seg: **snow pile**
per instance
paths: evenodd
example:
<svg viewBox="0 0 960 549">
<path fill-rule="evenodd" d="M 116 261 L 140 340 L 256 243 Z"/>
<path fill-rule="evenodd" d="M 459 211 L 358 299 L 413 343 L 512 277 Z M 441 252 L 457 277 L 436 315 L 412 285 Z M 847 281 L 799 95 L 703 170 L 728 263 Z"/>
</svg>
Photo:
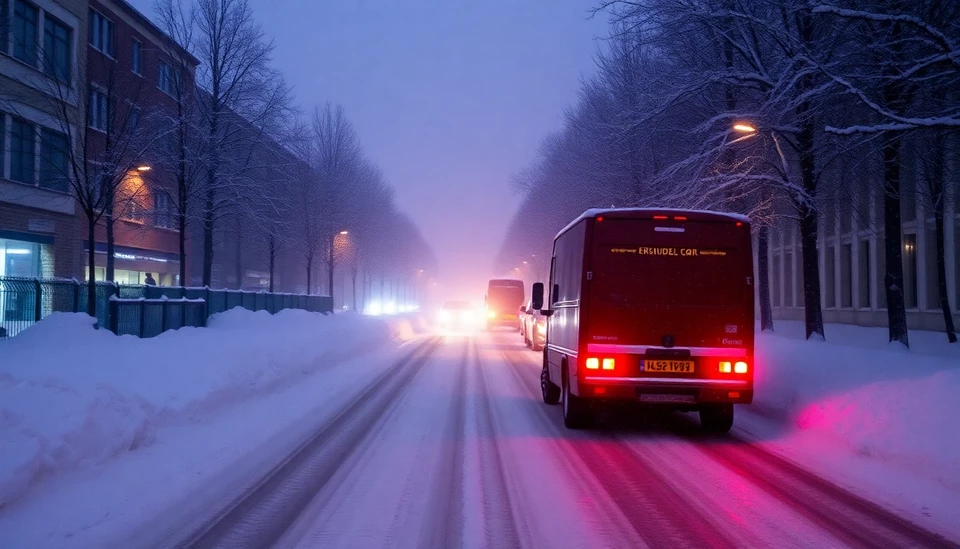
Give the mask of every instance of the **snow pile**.
<svg viewBox="0 0 960 549">
<path fill-rule="evenodd" d="M 0 343 L 0 476 L 0 506 L 21 497 L 34 482 L 63 470 L 102 462 L 117 454 L 151 444 L 156 426 L 198 422 L 228 404 L 293 385 L 304 376 L 391 341 L 391 326 L 379 320 L 357 315 L 326 316 L 299 310 L 284 310 L 275 315 L 236 309 L 211 317 L 208 328 L 183 328 L 146 340 L 93 329 L 94 319 L 82 314 L 56 313 L 10 340 Z"/>
<path fill-rule="evenodd" d="M 868 459 L 907 472 L 924 475 L 950 490 L 960 491 L 960 398 L 960 348 L 946 344 L 944 335 L 927 333 L 913 339 L 915 348 L 909 351 L 902 346 L 883 343 L 887 330 L 851 327 L 846 330 L 828 330 L 829 341 L 808 341 L 780 334 L 758 333 L 756 351 L 755 404 L 748 409 L 780 423 L 783 430 L 778 436 L 810 448 L 820 448 Z"/>
</svg>

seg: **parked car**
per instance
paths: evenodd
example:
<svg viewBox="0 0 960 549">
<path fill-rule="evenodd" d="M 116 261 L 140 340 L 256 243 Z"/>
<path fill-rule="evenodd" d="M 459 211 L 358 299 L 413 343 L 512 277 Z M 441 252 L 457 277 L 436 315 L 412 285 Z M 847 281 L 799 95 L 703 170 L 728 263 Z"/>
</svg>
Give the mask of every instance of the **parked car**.
<svg viewBox="0 0 960 549">
<path fill-rule="evenodd" d="M 524 339 L 525 345 L 535 351 L 539 351 L 543 350 L 546 340 L 546 318 L 537 310 L 533 308 L 531 300 L 527 305 L 521 308 L 521 334 Z"/>
</svg>

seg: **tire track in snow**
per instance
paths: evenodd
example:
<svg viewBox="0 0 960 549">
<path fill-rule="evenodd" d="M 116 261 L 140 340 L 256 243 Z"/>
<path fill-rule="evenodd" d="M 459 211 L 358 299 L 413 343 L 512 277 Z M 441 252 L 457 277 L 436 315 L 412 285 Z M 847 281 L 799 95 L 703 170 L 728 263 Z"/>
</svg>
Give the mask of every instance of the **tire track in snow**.
<svg viewBox="0 0 960 549">
<path fill-rule="evenodd" d="M 463 546 L 464 501 L 463 488 L 464 470 L 464 446 L 466 415 L 466 380 L 469 345 L 464 342 L 453 389 L 442 446 L 445 454 L 441 458 L 432 489 L 434 496 L 420 533 L 420 547 L 442 547 L 449 548 Z"/>
<path fill-rule="evenodd" d="M 850 492 L 808 471 L 745 440 L 732 437 L 728 442 L 706 442 L 699 447 L 705 454 L 736 474 L 757 486 L 824 529 L 848 546 L 873 548 L 894 547 L 960 547 L 960 545 L 925 529 L 874 503 Z"/>
<path fill-rule="evenodd" d="M 556 421 L 546 416 L 547 410 L 540 406 L 540 412 L 552 430 L 564 443 L 562 451 L 575 453 L 584 465 L 573 474 L 585 474 L 586 470 L 599 484 L 629 523 L 636 535 L 652 546 L 663 546 L 729 547 L 738 545 L 717 526 L 701 517 L 690 517 L 689 506 L 684 504 L 685 498 L 657 473 L 655 465 L 629 449 L 619 440 L 593 432 L 562 431 Z M 504 360 L 509 363 L 518 383 L 523 385 L 527 393 L 538 402 L 541 398 L 538 378 L 532 376 L 533 369 L 519 364 L 510 353 L 503 351 Z"/>
<path fill-rule="evenodd" d="M 350 455 L 409 386 L 438 345 L 438 338 L 431 338 L 418 346 L 394 367 L 386 370 L 369 384 L 356 398 L 262 478 L 256 484 L 183 540 L 172 544 L 178 547 L 263 547 L 273 544 L 298 517 L 300 513 L 348 459 Z"/>
<path fill-rule="evenodd" d="M 704 440 L 704 435 L 697 432 L 689 442 L 698 450 L 735 474 L 759 488 L 846 545 L 857 547 L 960 547 L 960 545 L 904 519 L 893 512 L 843 489 L 800 467 L 747 441 L 732 435 L 723 442 Z M 649 470 L 657 470 L 655 457 L 646 449 L 631 445 L 633 441 L 613 435 L 613 439 L 624 446 L 612 445 L 601 452 L 611 467 L 621 467 L 621 463 L 634 462 L 633 470 L 642 473 Z M 518 364 L 504 351 L 504 357 L 512 365 L 518 381 L 526 386 L 529 393 L 539 399 L 539 391 L 530 383 L 535 381 L 525 367 Z M 659 477 L 644 481 L 665 484 L 672 483 L 672 479 Z M 729 544 L 742 546 L 745 540 L 726 537 Z M 677 422 L 687 424 L 687 420 L 678 418 Z M 676 499 L 683 499 L 682 494 L 677 493 Z M 684 424 L 683 432 L 691 432 Z M 630 519 L 632 515 L 624 509 Z M 686 440 L 682 435 L 678 440 Z"/>
<path fill-rule="evenodd" d="M 482 503 L 484 511 L 484 527 L 486 538 L 485 547 L 522 547 L 510 495 L 510 489 L 507 479 L 497 433 L 491 397 L 476 341 L 471 341 L 474 358 L 472 362 L 478 388 L 478 407 L 477 411 L 478 443 L 480 451 L 480 470 Z"/>
</svg>

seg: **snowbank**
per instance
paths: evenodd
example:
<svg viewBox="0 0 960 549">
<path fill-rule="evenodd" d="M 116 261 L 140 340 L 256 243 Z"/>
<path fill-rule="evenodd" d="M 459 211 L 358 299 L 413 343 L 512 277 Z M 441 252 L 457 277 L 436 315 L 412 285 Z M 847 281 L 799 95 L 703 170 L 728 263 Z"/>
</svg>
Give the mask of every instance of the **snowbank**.
<svg viewBox="0 0 960 549">
<path fill-rule="evenodd" d="M 828 341 L 803 341 L 801 332 L 789 323 L 777 323 L 778 334 L 757 334 L 755 401 L 748 409 L 780 424 L 781 428 L 774 438 L 793 440 L 792 446 L 843 453 L 916 475 L 921 475 L 952 491 L 960 492 L 960 398 L 960 347 L 948 345 L 943 334 L 911 332 L 914 350 L 886 343 L 886 329 L 828 326 Z"/>
<path fill-rule="evenodd" d="M 94 319 L 82 314 L 56 313 L 10 340 L 0 343 L 0 476 L 0 507 L 22 496 L 35 481 L 64 470 L 103 462 L 114 455 L 151 444 L 157 426 L 196 422 L 227 405 L 261 394 L 287 387 L 315 371 L 390 342 L 397 330 L 381 320 L 355 315 L 326 316 L 299 310 L 284 310 L 275 315 L 236 309 L 211 317 L 208 328 L 183 328 L 146 340 L 93 329 Z"/>
</svg>

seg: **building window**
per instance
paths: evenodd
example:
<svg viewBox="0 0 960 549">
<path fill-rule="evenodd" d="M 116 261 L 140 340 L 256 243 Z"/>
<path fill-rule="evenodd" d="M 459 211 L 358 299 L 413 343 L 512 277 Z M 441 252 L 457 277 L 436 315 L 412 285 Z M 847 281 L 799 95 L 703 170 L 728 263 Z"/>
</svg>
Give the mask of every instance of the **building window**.
<svg viewBox="0 0 960 549">
<path fill-rule="evenodd" d="M 904 281 L 904 294 L 905 306 L 908 308 L 916 308 L 918 307 L 917 252 L 917 238 L 916 234 L 905 234 L 903 237 L 903 259 Z"/>
<path fill-rule="evenodd" d="M 70 82 L 71 73 L 71 29 L 67 26 L 46 14 L 44 20 L 44 72 L 49 75 L 63 82 Z"/>
<path fill-rule="evenodd" d="M 69 163 L 68 159 L 69 149 L 69 142 L 67 136 L 59 132 L 45 128 L 41 132 L 40 167 L 40 174 L 39 186 L 46 188 L 67 193 L 69 185 Z"/>
<path fill-rule="evenodd" d="M 835 247 L 831 245 L 826 248 L 825 259 L 825 265 L 823 275 L 823 281 L 825 288 L 825 308 L 836 308 L 835 261 Z"/>
<path fill-rule="evenodd" d="M 9 50 L 8 41 L 10 26 L 10 22 L 9 5 L 8 0 L 0 0 L 0 52 L 7 54 Z"/>
<path fill-rule="evenodd" d="M 13 21 L 14 33 L 14 57 L 34 67 L 37 65 L 37 45 L 39 12 L 38 8 L 23 0 L 15 0 Z"/>
<path fill-rule="evenodd" d="M 124 201 L 121 211 L 120 217 L 125 220 L 140 223 L 144 223 L 145 215 L 145 209 L 141 203 L 141 201 L 137 196 L 133 196 Z"/>
<path fill-rule="evenodd" d="M 154 207 L 155 227 L 171 229 L 175 228 L 175 218 L 173 204 L 170 196 L 166 193 L 161 191 L 154 194 Z"/>
<path fill-rule="evenodd" d="M 113 23 L 97 11 L 91 9 L 89 19 L 89 35 L 90 44 L 96 49 L 112 57 L 114 52 L 113 47 L 113 40 L 114 28 Z"/>
<path fill-rule="evenodd" d="M 34 126 L 22 120 L 14 118 L 11 125 L 10 148 L 11 167 L 10 172 L 10 179 L 31 185 L 35 184 L 35 130 Z"/>
<path fill-rule="evenodd" d="M 772 306 L 778 307 L 782 306 L 781 299 L 781 288 L 780 255 L 775 253 L 772 258 L 771 270 L 773 275 L 772 286 Z"/>
<path fill-rule="evenodd" d="M 88 125 L 92 128 L 107 132 L 109 123 L 109 103 L 107 95 L 101 91 L 91 87 L 90 93 L 89 110 L 89 120 Z"/>
<path fill-rule="evenodd" d="M 141 69 L 142 62 L 141 43 L 137 40 L 133 38 L 132 45 L 132 54 L 131 58 L 132 68 L 133 72 L 139 75 L 142 74 Z"/>
<path fill-rule="evenodd" d="M 925 232 L 925 249 L 924 260 L 926 268 L 926 308 L 932 310 L 939 308 L 940 298 L 937 253 L 937 237 L 935 221 L 929 218 Z M 950 256 L 945 254 L 945 260 Z"/>
<path fill-rule="evenodd" d="M 878 289 L 877 304 L 879 309 L 887 309 L 887 294 L 886 271 L 886 245 L 884 233 L 879 233 L 877 237 L 877 269 Z"/>
<path fill-rule="evenodd" d="M 871 270 L 870 247 L 870 241 L 864 240 L 859 242 L 858 255 L 858 278 L 859 282 L 858 295 L 858 307 L 863 308 L 869 308 L 872 306 L 871 299 Z"/>
<path fill-rule="evenodd" d="M 139 124 L 140 117 L 141 113 L 141 109 L 135 106 L 131 106 L 130 109 L 128 123 L 129 130 L 135 130 Z"/>
<path fill-rule="evenodd" d="M 843 244 L 841 247 L 840 268 L 840 307 L 845 308 L 853 308 L 852 297 L 853 290 L 852 287 L 852 244 Z"/>
<path fill-rule="evenodd" d="M 0 110 L 0 178 L 4 178 L 6 174 L 5 169 L 5 156 L 4 152 L 6 149 L 6 115 Z"/>
<path fill-rule="evenodd" d="M 172 66 L 164 61 L 159 61 L 158 80 L 158 88 L 162 91 L 170 95 L 175 95 L 175 86 L 178 82 L 179 79 L 175 73 Z"/>
<path fill-rule="evenodd" d="M 784 307 L 794 307 L 794 300 L 793 281 L 794 277 L 793 266 L 793 255 L 791 251 L 785 251 L 784 256 Z"/>
</svg>

